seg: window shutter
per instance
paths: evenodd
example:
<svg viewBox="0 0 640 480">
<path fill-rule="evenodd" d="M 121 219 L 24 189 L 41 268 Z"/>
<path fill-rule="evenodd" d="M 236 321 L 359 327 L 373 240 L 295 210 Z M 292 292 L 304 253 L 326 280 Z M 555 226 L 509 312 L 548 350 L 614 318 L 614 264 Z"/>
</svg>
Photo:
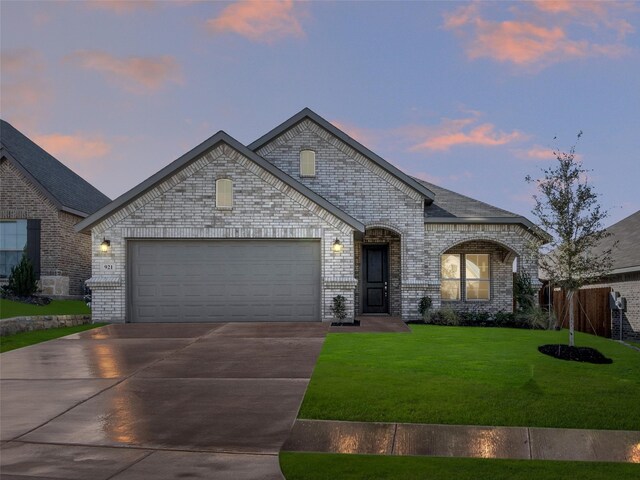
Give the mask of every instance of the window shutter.
<svg viewBox="0 0 640 480">
<path fill-rule="evenodd" d="M 26 250 L 27 256 L 33 265 L 36 276 L 39 280 L 41 271 L 40 251 L 41 239 L 41 219 L 29 219 L 27 222 L 27 243 Z"/>
</svg>

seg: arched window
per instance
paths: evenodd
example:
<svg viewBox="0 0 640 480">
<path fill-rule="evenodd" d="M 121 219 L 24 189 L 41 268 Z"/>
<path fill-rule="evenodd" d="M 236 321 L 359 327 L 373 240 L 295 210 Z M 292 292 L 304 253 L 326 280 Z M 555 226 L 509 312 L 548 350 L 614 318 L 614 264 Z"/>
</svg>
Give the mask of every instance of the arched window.
<svg viewBox="0 0 640 480">
<path fill-rule="evenodd" d="M 316 177 L 316 168 L 315 151 L 309 149 L 300 151 L 300 177 Z"/>
<path fill-rule="evenodd" d="M 231 209 L 233 206 L 233 183 L 231 179 L 224 178 L 216 179 L 216 208 L 221 209 Z"/>
</svg>

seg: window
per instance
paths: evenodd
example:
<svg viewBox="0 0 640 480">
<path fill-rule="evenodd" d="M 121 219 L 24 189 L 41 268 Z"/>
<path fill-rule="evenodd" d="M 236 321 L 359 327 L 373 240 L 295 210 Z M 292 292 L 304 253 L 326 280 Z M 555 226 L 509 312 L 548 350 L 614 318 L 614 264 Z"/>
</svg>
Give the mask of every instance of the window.
<svg viewBox="0 0 640 480">
<path fill-rule="evenodd" d="M 466 300 L 489 300 L 490 296 L 489 263 L 489 254 L 465 254 L 465 276 L 466 280 L 465 291 Z"/>
<path fill-rule="evenodd" d="M 311 150 L 302 150 L 300 153 L 300 177 L 315 177 L 316 173 L 315 158 L 315 151 Z"/>
<path fill-rule="evenodd" d="M 216 208 L 221 209 L 231 209 L 233 206 L 233 183 L 231 179 L 217 179 L 216 182 Z"/>
<path fill-rule="evenodd" d="M 458 301 L 463 299 L 467 301 L 490 300 L 490 267 L 489 254 L 444 254 L 441 258 L 441 299 L 444 301 Z M 462 271 L 462 265 L 464 265 L 464 270 Z M 464 284 L 464 290 L 461 288 Z"/>
<path fill-rule="evenodd" d="M 22 257 L 23 253 L 26 253 L 27 241 L 27 220 L 2 220 L 0 223 L 0 278 L 7 278 L 10 274 L 12 267 L 18 264 Z"/>
<path fill-rule="evenodd" d="M 460 286 L 461 280 L 461 255 L 457 254 L 446 254 L 442 256 L 441 267 L 441 296 L 442 300 L 460 300 L 461 298 Z"/>
</svg>

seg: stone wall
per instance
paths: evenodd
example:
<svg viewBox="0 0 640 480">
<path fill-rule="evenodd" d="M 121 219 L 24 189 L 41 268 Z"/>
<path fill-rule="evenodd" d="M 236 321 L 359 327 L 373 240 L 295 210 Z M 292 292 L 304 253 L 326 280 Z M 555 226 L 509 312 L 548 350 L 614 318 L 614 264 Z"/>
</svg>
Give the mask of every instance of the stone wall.
<svg viewBox="0 0 640 480">
<path fill-rule="evenodd" d="M 444 224 L 426 223 L 425 228 L 425 255 L 427 259 L 427 274 L 429 278 L 429 292 L 435 307 L 449 306 L 457 310 L 479 310 L 491 312 L 504 311 L 513 311 L 513 280 L 512 269 L 514 258 L 518 258 L 518 271 L 530 275 L 535 287 L 539 288 L 537 265 L 537 259 L 528 253 L 528 246 L 532 239 L 532 234 L 519 225 L 509 224 Z M 490 253 L 491 285 L 491 301 L 479 301 L 441 302 L 439 287 L 441 254 L 446 253 Z"/>
<path fill-rule="evenodd" d="M 52 316 L 35 316 L 17 317 L 4 319 L 0 319 L 0 336 L 6 336 L 18 333 L 38 330 L 42 330 L 61 327 L 67 327 L 92 323 L 91 315 L 56 315 Z"/>
<path fill-rule="evenodd" d="M 640 272 L 632 272 L 630 273 L 613 275 L 609 276 L 606 280 L 583 288 L 592 288 L 607 287 L 612 288 L 615 292 L 619 292 L 621 296 L 626 298 L 627 304 L 627 310 L 622 312 L 622 339 L 640 341 Z M 620 316 L 618 310 L 615 310 L 612 315 L 611 334 L 612 339 L 620 339 Z"/>
<path fill-rule="evenodd" d="M 10 220 L 17 219 L 37 219 L 41 220 L 40 245 L 41 283 L 42 293 L 49 295 L 82 295 L 84 291 L 84 283 L 91 275 L 91 235 L 74 232 L 74 227 L 82 218 L 66 212 L 59 211 L 55 205 L 15 167 L 8 160 L 3 160 L 0 165 L 0 219 Z"/>
<path fill-rule="evenodd" d="M 332 320 L 330 309 L 333 296 L 340 294 L 346 296 L 348 312 L 354 312 L 354 249 L 352 228 L 248 159 L 229 147 L 219 146 L 191 163 L 93 228 L 93 275 L 90 285 L 93 290 L 93 317 L 95 321 L 124 322 L 127 316 L 126 305 L 127 279 L 126 259 L 127 239 L 162 238 L 206 239 L 227 238 L 314 238 L 321 240 L 322 301 L 322 320 Z M 233 180 L 233 209 L 219 211 L 215 206 L 215 182 L 219 177 Z M 343 243 L 342 253 L 334 253 L 331 247 L 336 237 Z M 104 237 L 112 242 L 109 251 L 104 253 L 99 250 Z M 104 266 L 114 266 L 107 271 Z"/>
</svg>

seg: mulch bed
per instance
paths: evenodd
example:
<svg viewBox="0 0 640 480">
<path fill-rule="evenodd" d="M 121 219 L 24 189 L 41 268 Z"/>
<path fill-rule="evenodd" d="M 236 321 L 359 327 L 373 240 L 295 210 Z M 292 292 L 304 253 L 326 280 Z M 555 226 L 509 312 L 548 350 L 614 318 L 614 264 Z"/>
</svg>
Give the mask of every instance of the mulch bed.
<svg viewBox="0 0 640 480">
<path fill-rule="evenodd" d="M 42 306 L 47 305 L 51 302 L 51 298 L 43 296 L 26 296 L 28 297 L 17 296 L 7 292 L 2 292 L 1 298 L 17 302 L 29 304 Z"/>
<path fill-rule="evenodd" d="M 589 347 L 578 347 L 561 344 L 549 344 L 538 347 L 538 350 L 542 353 L 563 360 L 583 362 L 597 364 L 612 364 L 612 359 L 606 357 L 596 349 Z"/>
</svg>

